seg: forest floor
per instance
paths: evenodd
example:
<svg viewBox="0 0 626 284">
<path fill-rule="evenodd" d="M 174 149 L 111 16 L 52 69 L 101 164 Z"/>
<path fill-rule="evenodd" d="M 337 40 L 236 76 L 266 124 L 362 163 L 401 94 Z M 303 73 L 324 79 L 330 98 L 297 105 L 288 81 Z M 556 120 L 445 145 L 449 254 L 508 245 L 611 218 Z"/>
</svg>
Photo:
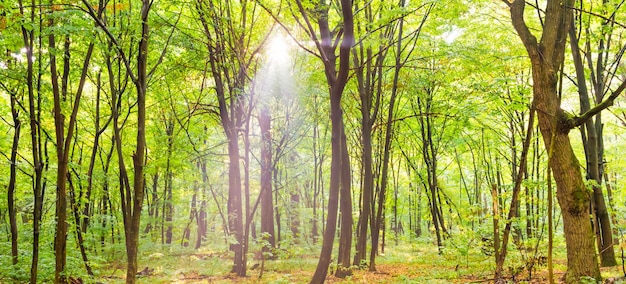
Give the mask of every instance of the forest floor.
<svg viewBox="0 0 626 284">
<path fill-rule="evenodd" d="M 309 283 L 317 264 L 317 253 L 311 248 L 298 247 L 280 254 L 277 260 L 268 260 L 263 263 L 251 255 L 247 277 L 238 277 L 228 272 L 232 264 L 231 254 L 206 250 L 196 251 L 176 251 L 144 254 L 139 263 L 143 275 L 139 276 L 138 283 Z M 467 245 L 465 249 L 461 248 L 447 249 L 440 254 L 434 245 L 427 243 L 411 243 L 413 244 L 388 245 L 384 253 L 377 257 L 377 271 L 371 272 L 366 269 L 353 269 L 353 275 L 343 279 L 338 278 L 329 273 L 326 283 L 493 283 L 494 260 L 493 256 L 486 255 L 476 246 Z M 548 283 L 548 270 L 544 262 L 535 265 L 530 276 L 524 265 L 527 258 L 523 256 L 524 252 L 511 252 L 504 269 L 510 283 Z M 96 283 L 123 283 L 125 273 L 125 263 L 111 263 L 102 269 Z M 566 270 L 564 247 L 555 249 L 554 273 L 557 284 Z M 603 279 L 614 279 L 623 277 L 621 262 L 618 256 L 619 267 L 602 268 Z M 515 279 L 511 276 L 516 273 Z M 334 264 L 329 269 L 333 270 Z"/>
</svg>

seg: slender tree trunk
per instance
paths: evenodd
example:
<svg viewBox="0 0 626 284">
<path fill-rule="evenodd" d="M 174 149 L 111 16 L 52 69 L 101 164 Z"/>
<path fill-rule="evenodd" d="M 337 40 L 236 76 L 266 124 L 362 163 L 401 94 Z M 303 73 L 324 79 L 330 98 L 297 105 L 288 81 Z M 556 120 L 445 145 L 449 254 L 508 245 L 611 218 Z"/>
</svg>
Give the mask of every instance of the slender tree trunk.
<svg viewBox="0 0 626 284">
<path fill-rule="evenodd" d="M 294 190 L 296 191 L 290 194 L 290 212 L 291 210 L 290 219 L 290 228 L 294 244 L 298 245 L 300 242 L 300 220 L 299 211 L 300 213 L 299 205 L 301 201 L 299 189 Z"/>
<path fill-rule="evenodd" d="M 341 202 L 343 213 L 350 215 L 341 220 L 348 224 L 342 224 L 342 235 L 340 239 L 340 254 L 339 265 L 345 267 L 339 276 L 343 276 L 350 264 L 351 235 L 351 214 L 350 172 L 347 151 L 343 120 L 343 113 L 341 105 L 341 100 L 348 77 L 350 65 L 350 53 L 354 40 L 352 1 L 348 0 L 340 0 L 344 33 L 339 48 L 339 56 L 335 56 L 335 49 L 331 43 L 333 41 L 328 23 L 328 16 L 329 6 L 323 5 L 319 7 L 321 12 L 316 15 L 321 36 L 321 41 L 318 41 L 310 23 L 307 21 L 309 35 L 316 41 L 316 45 L 323 58 L 328 58 L 323 62 L 328 85 L 330 89 L 330 108 L 332 144 L 330 187 L 329 191 L 328 212 L 320 256 L 317 267 L 310 283 L 323 283 L 326 277 L 331 260 L 332 249 L 337 225 L 337 219 L 339 202 Z M 297 1 L 301 15 L 307 17 L 307 13 L 301 1 Z M 339 58 L 339 69 L 335 66 Z"/>
<path fill-rule="evenodd" d="M 81 255 L 82 260 L 88 275 L 92 276 L 94 275 L 88 259 L 86 248 L 85 248 L 83 232 L 81 231 L 80 222 L 81 218 L 80 217 L 80 212 L 79 203 L 76 199 L 74 192 L 75 192 L 73 183 L 71 178 L 71 174 L 68 172 L 67 177 L 70 189 L 69 191 L 70 199 L 70 205 L 74 214 L 75 233 L 76 233 L 77 242 Z"/>
<path fill-rule="evenodd" d="M 335 275 L 340 278 L 344 278 L 353 274 L 350 268 L 351 263 L 352 233 L 353 220 L 352 215 L 351 171 L 350 166 L 349 155 L 347 147 L 347 141 L 343 122 L 341 128 L 341 179 L 340 195 L 341 227 L 339 247 L 338 263 L 340 265 L 336 271 Z"/>
<path fill-rule="evenodd" d="M 268 106 L 263 106 L 259 115 L 259 122 L 261 133 L 262 144 L 261 149 L 261 228 L 261 232 L 268 235 L 263 237 L 268 243 L 269 246 L 263 246 L 263 251 L 267 252 L 276 247 L 274 225 L 274 207 L 272 189 L 272 145 L 270 129 L 271 129 L 271 118 Z"/>
<path fill-rule="evenodd" d="M 366 260 L 366 253 L 368 233 L 368 228 L 370 223 L 371 213 L 371 205 L 373 197 L 374 185 L 372 152 L 371 129 L 371 125 L 368 129 L 366 120 L 369 120 L 369 111 L 363 111 L 367 107 L 362 107 L 362 129 L 361 129 L 363 152 L 362 157 L 363 179 L 363 185 L 360 218 L 358 224 L 358 238 L 356 246 L 356 252 L 354 261 L 354 265 L 360 266 L 363 265 Z"/>
<path fill-rule="evenodd" d="M 197 210 L 198 188 L 198 182 L 194 180 L 193 193 L 192 198 L 190 206 L 189 220 L 183 232 L 183 235 L 181 239 L 181 245 L 184 247 L 188 247 L 191 234 L 191 226 L 195 218 L 197 218 Z"/>
<path fill-rule="evenodd" d="M 92 215 L 92 204 L 93 174 L 96 159 L 99 148 L 99 141 L 101 136 L 107 128 L 113 117 L 110 117 L 102 128 L 100 128 L 100 116 L 101 84 L 101 72 L 99 71 L 97 75 L 96 94 L 94 121 L 94 128 L 96 131 L 92 148 L 92 152 L 90 157 L 87 174 L 87 188 L 83 196 L 82 191 L 79 200 L 85 199 L 80 222 L 80 229 L 82 233 L 86 233 L 89 226 L 89 222 Z"/>
<path fill-rule="evenodd" d="M 21 128 L 21 121 L 19 118 L 19 114 L 16 94 L 11 93 L 10 100 L 14 131 L 13 134 L 13 140 L 10 159 L 10 173 L 9 182 L 7 190 L 8 209 L 11 238 L 11 260 L 13 265 L 18 264 L 18 234 L 17 219 L 15 207 L 15 192 L 17 177 L 17 156 L 18 152 Z"/>
<path fill-rule="evenodd" d="M 50 70 L 52 86 L 52 90 L 54 98 L 54 119 L 56 139 L 57 168 L 56 185 L 56 225 L 54 246 L 55 256 L 55 283 L 66 283 L 66 279 L 63 275 L 66 263 L 67 213 L 66 177 L 67 167 L 67 163 L 65 157 L 65 137 L 64 129 L 65 125 L 64 116 L 61 112 L 61 96 L 59 88 L 55 52 L 50 52 Z M 53 32 L 48 37 L 49 48 L 54 51 L 55 47 L 55 36 Z M 53 17 L 49 17 L 48 26 L 54 26 Z M 51 0 L 48 5 L 53 6 L 53 1 Z M 69 135 L 67 139 L 72 139 Z"/>
<path fill-rule="evenodd" d="M 375 56 L 372 47 L 366 45 L 365 47 L 361 41 L 353 51 L 353 60 L 355 67 L 355 72 L 361 105 L 361 137 L 362 155 L 361 159 L 362 177 L 362 185 L 360 205 L 360 213 L 357 228 L 357 240 L 355 248 L 356 252 L 354 258 L 353 264 L 359 266 L 365 265 L 367 258 L 367 247 L 368 231 L 372 216 L 372 207 L 374 196 L 374 184 L 372 138 L 372 127 L 375 120 L 378 116 L 382 95 L 382 89 L 383 81 L 382 77 L 383 67 L 383 62 L 386 57 L 389 49 L 382 46 L 378 47 L 378 51 Z M 375 21 L 371 6 L 366 4 L 363 8 L 365 11 L 363 22 L 368 23 Z M 391 25 L 389 25 L 379 33 L 378 39 L 382 41 L 386 40 L 390 33 Z M 365 27 L 366 33 L 372 32 L 369 26 L 366 23 Z M 360 32 L 360 26 L 357 27 Z M 355 9 L 359 9 L 358 5 Z"/>
<path fill-rule="evenodd" d="M 162 225 L 166 228 L 165 237 L 165 243 L 169 245 L 172 243 L 173 235 L 173 223 L 172 225 L 173 217 L 173 211 L 174 211 L 172 191 L 173 173 L 171 166 L 171 158 L 173 150 L 173 140 L 174 124 L 173 119 L 169 118 L 164 120 L 166 125 L 165 127 L 167 138 L 166 171 L 165 187 L 164 198 L 164 209 L 163 214 L 165 223 Z"/>
<path fill-rule="evenodd" d="M 312 222 L 311 235 L 313 243 L 317 243 L 319 235 L 318 220 L 318 198 L 319 198 L 322 186 L 321 182 L 322 170 L 322 162 L 323 160 L 320 156 L 318 148 L 318 137 L 319 127 L 317 122 L 313 127 L 313 145 L 314 167 L 314 178 L 313 185 L 314 183 L 313 194 L 313 215 Z M 314 98 L 315 104 L 318 101 Z"/>
<path fill-rule="evenodd" d="M 492 205 L 493 237 L 493 243 L 494 255 L 496 263 L 498 263 L 501 257 L 500 240 L 500 227 L 499 223 L 500 213 L 500 206 L 498 200 L 500 198 L 498 192 L 496 184 L 492 184 L 491 192 L 492 200 Z M 500 281 L 496 278 L 496 282 Z"/>
<path fill-rule="evenodd" d="M 197 222 L 198 229 L 196 243 L 195 248 L 197 249 L 201 247 L 202 241 L 206 238 L 208 229 L 207 224 L 206 216 L 207 218 L 206 206 L 206 202 L 203 197 L 200 207 L 198 215 Z M 207 162 L 203 161 L 199 163 L 199 167 L 201 172 L 202 178 L 203 196 L 206 196 L 206 188 L 210 187 L 209 183 L 208 174 L 206 168 L 206 163 Z M 222 219 L 225 225 L 227 223 L 223 217 L 221 208 L 218 202 L 218 210 Z"/>
<path fill-rule="evenodd" d="M 151 232 L 153 228 L 153 224 L 158 216 L 158 188 L 159 172 L 158 167 L 155 172 L 152 176 L 152 186 L 150 194 L 146 196 L 146 202 L 147 202 L 149 222 L 145 225 L 144 234 L 147 234 Z"/>
<path fill-rule="evenodd" d="M 523 179 L 523 177 L 527 176 L 526 172 L 527 158 L 531 140 L 532 138 L 532 130 L 534 126 L 535 116 L 535 112 L 531 105 L 528 125 L 527 127 L 526 134 L 520 159 L 519 169 L 514 172 L 518 175 L 515 175 L 513 193 L 511 199 L 511 205 L 506 221 L 506 225 L 502 237 L 501 251 L 499 253 L 496 246 L 496 269 L 494 278 L 497 281 L 502 281 L 502 275 L 504 263 L 507 255 L 507 246 L 512 224 L 514 218 L 519 216 L 519 196 Z M 493 242 L 496 242 L 495 237 Z M 527 213 L 528 215 L 528 208 Z"/>
<path fill-rule="evenodd" d="M 375 259 L 378 252 L 378 247 L 381 227 L 384 233 L 384 207 L 386 195 L 388 172 L 388 167 L 392 141 L 393 123 L 395 103 L 398 93 L 398 86 L 400 71 L 403 65 L 402 52 L 404 17 L 399 19 L 395 50 L 395 61 L 392 87 L 385 126 L 383 146 L 383 157 L 381 161 L 382 168 L 379 174 L 380 178 L 378 185 L 377 200 L 376 214 L 372 216 L 370 223 L 371 239 L 371 244 L 369 270 L 374 272 L 376 269 Z M 400 7 L 405 7 L 406 2 L 403 0 L 399 0 Z M 430 10 L 428 10 L 420 24 L 423 24 Z M 374 210 L 373 204 L 371 209 Z M 413 38 L 416 40 L 417 36 Z"/>
<path fill-rule="evenodd" d="M 207 237 L 206 236 L 207 229 L 206 218 L 206 201 L 203 200 L 201 203 L 200 208 L 198 215 L 197 222 L 198 229 L 197 233 L 197 237 L 195 247 L 195 249 L 199 249 L 201 247 L 203 238 Z"/>
<path fill-rule="evenodd" d="M 34 64 L 33 60 L 34 56 L 34 30 L 28 30 L 23 24 L 21 28 L 24 45 L 26 49 L 27 68 L 27 72 L 26 76 L 28 93 L 31 145 L 32 149 L 34 174 L 33 179 L 33 196 L 34 200 L 33 217 L 33 241 L 31 265 L 30 276 L 30 284 L 37 284 L 39 255 L 39 248 L 40 226 L 42 217 L 45 182 L 42 183 L 44 166 L 43 159 L 43 153 L 41 137 L 41 130 L 39 126 L 40 118 L 41 96 L 39 95 L 35 99 L 35 91 L 39 92 L 41 84 L 39 79 L 41 75 L 38 75 L 37 86 L 34 85 Z M 34 23 L 35 19 L 35 1 L 31 0 L 30 5 L 31 12 L 29 16 L 29 20 Z M 19 0 L 20 14 L 26 17 L 23 2 Z M 38 74 L 42 74 L 40 69 Z M 41 42 L 41 37 L 38 41 Z M 41 64 L 38 66 L 41 69 Z M 41 12 L 39 17 L 41 18 Z"/>
<path fill-rule="evenodd" d="M 602 149 L 600 141 L 602 138 L 598 131 L 602 127 L 600 122 L 599 128 L 592 117 L 581 128 L 582 139 L 586 157 L 586 166 L 587 179 L 594 181 L 592 185 L 593 191 L 592 204 L 593 214 L 595 217 L 594 224 L 596 228 L 596 238 L 602 266 L 613 266 L 617 265 L 614 252 L 613 239 L 610 219 L 601 185 L 602 183 L 602 176 L 600 170 L 602 166 L 601 155 Z M 581 114 L 589 111 L 591 107 L 582 58 L 580 51 L 574 23 L 572 23 L 568 29 L 569 33 L 570 45 L 575 68 L 581 108 Z M 595 118 L 596 121 L 600 121 L 600 113 Z M 600 65 L 602 60 L 598 59 Z"/>
</svg>

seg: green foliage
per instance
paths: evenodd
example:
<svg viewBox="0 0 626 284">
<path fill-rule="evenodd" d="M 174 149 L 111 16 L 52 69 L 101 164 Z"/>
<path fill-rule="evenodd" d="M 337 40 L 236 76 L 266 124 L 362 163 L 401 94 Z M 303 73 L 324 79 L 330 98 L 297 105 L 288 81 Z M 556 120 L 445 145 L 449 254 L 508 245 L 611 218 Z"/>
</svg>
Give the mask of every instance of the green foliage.
<svg viewBox="0 0 626 284">
<path fill-rule="evenodd" d="M 259 192 L 260 148 L 257 115 L 260 105 L 267 105 L 272 113 L 273 192 L 282 230 L 278 250 L 264 253 L 267 261 L 263 281 L 269 283 L 306 282 L 316 263 L 320 243 L 313 243 L 311 233 L 314 221 L 321 234 L 330 171 L 330 128 L 328 91 L 321 61 L 299 47 L 314 48 L 289 12 L 297 7 L 285 6 L 275 17 L 285 25 L 279 28 L 269 14 L 254 4 L 232 3 L 206 13 L 220 13 L 213 23 L 229 33 L 219 39 L 232 41 L 224 47 L 229 58 L 219 71 L 211 68 L 206 46 L 209 42 L 193 6 L 165 0 L 155 4 L 149 19 L 151 31 L 148 59 L 150 73 L 148 95 L 146 194 L 141 225 L 140 270 L 147 266 L 156 270 L 140 282 L 175 282 L 187 275 L 206 277 L 228 277 L 231 256 L 227 246 L 237 240 L 224 232 L 228 192 L 227 142 L 220 120 L 211 70 L 243 82 L 222 82 L 233 86 L 226 98 L 246 97 L 240 129 L 250 126 L 249 145 L 249 159 L 240 163 L 251 171 L 241 184 L 249 186 L 250 196 L 242 197 L 253 205 Z M 515 159 L 518 163 L 527 122 L 532 88 L 529 64 L 509 22 L 506 5 L 492 1 L 410 1 L 406 7 L 378 0 L 355 1 L 358 43 L 378 53 L 380 47 L 388 53 L 380 73 L 381 107 L 372 127 L 375 165 L 381 165 L 386 113 L 392 88 L 399 92 L 393 126 L 392 164 L 385 209 L 387 246 L 380 263 L 393 266 L 409 265 L 412 269 L 389 277 L 388 281 L 408 283 L 447 283 L 471 275 L 484 280 L 491 277 L 494 259 L 483 251 L 493 234 L 491 218 L 505 219 L 510 205 Z M 16 1 L 5 1 L 0 8 L 0 83 L 0 190 L 8 184 L 9 160 L 13 131 L 9 100 L 11 91 L 17 95 L 22 124 L 18 160 L 18 180 L 15 199 L 18 222 L 20 263 L 12 267 L 8 253 L 0 254 L 0 281 L 27 282 L 33 241 L 32 151 L 26 83 L 26 65 L 21 28 L 34 33 L 35 100 L 41 102 L 39 116 L 45 156 L 45 202 L 40 244 L 40 282 L 51 282 L 54 269 L 54 222 L 56 158 L 48 55 L 55 53 L 60 63 L 64 45 L 58 44 L 54 50 L 47 47 L 47 34 L 54 33 L 58 42 L 71 38 L 67 100 L 62 110 L 69 115 L 88 43 L 96 43 L 81 104 L 70 160 L 73 191 L 82 217 L 91 218 L 83 240 L 95 277 L 88 277 L 76 245 L 75 219 L 70 213 L 67 275 L 94 282 L 111 275 L 113 283 L 122 279 L 126 255 L 120 197 L 120 170 L 110 121 L 113 91 L 118 92 L 122 142 L 121 151 L 131 183 L 136 127 L 136 97 L 124 63 L 103 32 L 84 11 L 71 5 L 42 15 L 56 21 L 55 26 L 40 25 L 38 9 L 34 21 L 30 21 L 31 6 L 21 16 Z M 523 234 L 520 247 L 510 246 L 506 265 L 513 271 L 533 258 L 535 246 L 542 254 L 546 243 L 545 154 L 537 133 L 532 141 L 528 177 L 522 182 L 521 214 L 512 222 Z M 625 230 L 623 162 L 624 110 L 619 100 L 612 116 L 605 119 L 606 166 L 618 230 Z M 432 241 L 426 166 L 421 128 L 426 118 L 431 119 L 437 162 L 436 174 L 442 201 L 441 207 L 449 232 L 441 256 Z M 356 80 L 352 72 L 342 101 L 353 177 L 353 216 L 358 219 L 361 188 L 360 107 Z M 132 70 L 135 66 L 140 10 L 129 2 L 105 11 L 108 29 L 121 47 Z M 380 36 L 388 28 L 396 30 L 399 17 L 405 19 L 402 58 L 406 57 L 397 87 L 392 84 L 397 39 Z M 265 37 L 273 26 L 273 33 L 288 38 L 289 52 L 277 68 L 263 51 L 271 45 Z M 621 32 L 587 13 L 580 13 L 580 19 L 589 42 L 597 42 L 604 34 Z M 0 194 L 0 252 L 10 252 L 6 194 Z M 200 207 L 204 202 L 208 232 L 199 249 L 194 249 Z M 328 9 L 330 24 L 335 27 L 340 14 L 335 1 L 328 7 L 316 7 L 316 1 L 302 1 L 305 10 Z M 490 192 L 492 184 L 499 184 L 500 213 L 494 217 Z M 91 176 L 87 172 L 96 132 L 102 130 Z M 164 201 L 166 167 L 172 172 L 172 201 Z M 162 229 L 173 225 L 174 244 L 163 245 Z M 291 236 L 289 215 L 299 216 L 299 236 Z M 262 234 L 249 247 L 250 254 L 269 244 Z M 167 203 L 174 206 L 173 220 L 165 223 L 162 210 Z M 189 248 L 180 245 L 185 228 L 190 230 Z M 564 242 L 557 237 L 557 257 L 563 260 Z M 539 25 L 535 11 L 527 11 L 530 25 Z M 416 41 L 412 41 L 431 4 L 433 5 Z M 290 193 L 300 193 L 300 204 L 290 205 Z M 246 208 L 253 224 L 258 223 L 259 213 Z M 576 93 L 576 87 L 564 84 L 565 96 Z M 405 229 L 396 237 L 391 229 L 401 223 Z M 90 198 L 85 193 L 90 177 L 93 186 Z M 621 9 L 615 15 L 618 23 L 625 20 Z M 424 229 L 420 238 L 414 238 L 417 226 Z M 346 280 L 347 284 L 360 282 L 357 275 Z M 617 77 L 624 72 L 624 65 L 617 64 Z M 250 16 L 243 25 L 242 8 Z M 85 216 L 82 210 L 88 202 L 92 206 Z M 613 53 L 622 46 L 614 43 L 610 49 Z M 607 13 L 617 7 L 606 4 Z M 101 129 L 94 129 L 98 117 Z M 206 178 L 200 168 L 206 165 Z M 587 188 L 597 185 L 588 181 Z"/>
</svg>

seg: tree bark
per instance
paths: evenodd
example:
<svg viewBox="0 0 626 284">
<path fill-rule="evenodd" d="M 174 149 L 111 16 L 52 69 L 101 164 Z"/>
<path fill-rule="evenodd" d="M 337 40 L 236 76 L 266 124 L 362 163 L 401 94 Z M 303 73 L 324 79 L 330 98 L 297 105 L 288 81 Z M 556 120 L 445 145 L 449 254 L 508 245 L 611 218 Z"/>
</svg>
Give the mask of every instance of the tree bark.
<svg viewBox="0 0 626 284">
<path fill-rule="evenodd" d="M 362 155 L 361 160 L 362 184 L 359 220 L 357 224 L 357 241 L 355 247 L 356 252 L 352 263 L 360 267 L 366 265 L 367 257 L 367 248 L 368 230 L 372 216 L 372 201 L 374 197 L 374 168 L 372 142 L 373 125 L 378 116 L 383 91 L 382 87 L 383 83 L 382 72 L 383 62 L 387 55 L 389 49 L 382 45 L 376 50 L 376 54 L 371 46 L 366 46 L 360 41 L 353 51 L 353 59 L 361 107 L 361 139 Z M 368 24 L 376 20 L 372 11 L 372 5 L 366 4 L 363 8 L 365 10 L 363 22 L 365 31 L 365 35 L 369 35 L 372 31 Z M 389 39 L 392 35 L 391 30 L 392 25 L 390 24 L 381 30 L 378 38 L 381 42 Z M 360 32 L 360 26 L 356 27 Z M 355 9 L 359 9 L 358 5 Z"/>
<path fill-rule="evenodd" d="M 26 51 L 27 68 L 26 73 L 26 81 L 28 93 L 31 146 L 32 150 L 34 177 L 32 190 L 33 190 L 34 205 L 33 212 L 33 239 L 32 254 L 30 274 L 30 284 L 37 284 L 39 255 L 39 247 L 40 227 L 43 209 L 43 202 L 45 183 L 42 184 L 44 166 L 41 136 L 41 130 L 39 126 L 41 109 L 41 96 L 35 97 L 35 91 L 39 91 L 41 85 L 34 86 L 34 77 L 35 73 L 33 60 L 34 56 L 34 31 L 26 28 L 23 24 L 21 27 L 23 41 Z M 35 21 L 35 1 L 31 0 L 30 5 L 30 14 L 26 16 L 24 6 L 22 0 L 18 0 L 20 15 L 29 19 L 33 24 Z"/>
<path fill-rule="evenodd" d="M 232 132 L 228 135 L 229 139 L 229 151 L 229 190 L 227 206 L 229 227 L 233 240 L 229 247 L 234 253 L 234 260 L 232 272 L 233 272 L 240 276 L 245 276 L 245 265 L 243 262 L 243 221 L 242 202 L 241 181 L 240 166 L 239 161 L 240 157 L 239 154 L 238 135 L 234 127 L 227 130 Z"/>
<path fill-rule="evenodd" d="M 63 277 L 63 272 L 66 262 L 66 248 L 67 226 L 66 222 L 67 210 L 66 179 L 67 165 L 64 145 L 65 146 L 64 138 L 65 117 L 61 112 L 61 96 L 59 87 L 55 52 L 50 52 L 50 69 L 53 97 L 54 95 L 54 119 L 56 142 L 57 165 L 56 188 L 56 225 L 54 245 L 55 259 L 55 283 L 66 283 L 65 275 Z M 55 37 L 54 33 L 50 33 L 48 37 L 49 48 L 54 51 L 55 47 Z M 54 26 L 53 17 L 49 17 L 48 26 Z M 48 5 L 53 6 L 53 1 L 51 0 Z"/>
<path fill-rule="evenodd" d="M 543 137 L 545 147 L 551 154 L 549 160 L 549 166 L 552 170 L 557 186 L 557 196 L 561 209 L 567 250 L 568 266 L 565 279 L 567 283 L 575 283 L 586 277 L 601 279 L 594 247 L 594 239 L 588 217 L 590 196 L 583 182 L 578 161 L 573 152 L 568 135 L 571 128 L 568 124 L 568 116 L 560 109 L 559 93 L 557 87 L 558 75 L 564 60 L 564 52 L 567 39 L 567 32 L 572 20 L 572 12 L 568 7 L 573 7 L 573 0 L 560 1 L 556 0 L 550 0 L 546 3 L 544 28 L 539 42 L 526 25 L 524 17 L 524 10 L 526 3 L 522 0 L 516 0 L 511 3 L 505 2 L 510 5 L 511 16 L 513 24 L 528 53 L 531 62 L 533 77 L 533 92 L 539 127 Z"/>
<path fill-rule="evenodd" d="M 9 182 L 7 190 L 7 197 L 11 239 L 11 261 L 14 266 L 18 263 L 18 234 L 17 219 L 15 207 L 15 192 L 17 177 L 17 156 L 18 152 L 21 128 L 21 121 L 19 118 L 19 113 L 17 103 L 17 98 L 15 93 L 10 93 L 10 99 L 11 111 L 13 122 L 13 127 L 14 129 L 10 160 L 10 173 Z"/>
<path fill-rule="evenodd" d="M 332 249 L 337 225 L 338 206 L 341 198 L 342 209 L 344 214 L 350 214 L 341 220 L 348 224 L 342 224 L 342 237 L 340 237 L 340 257 L 338 267 L 341 266 L 342 272 L 338 272 L 340 277 L 349 274 L 351 241 L 351 206 L 349 161 L 344 154 L 347 148 L 343 122 L 343 111 L 341 105 L 341 100 L 348 77 L 350 65 L 350 53 L 354 40 L 352 0 L 340 0 L 343 26 L 343 34 L 339 48 L 339 57 L 335 53 L 335 48 L 332 43 L 333 39 L 328 20 L 330 6 L 323 3 L 318 3 L 319 13 L 315 14 L 321 38 L 317 39 L 316 33 L 309 21 L 307 12 L 303 6 L 302 1 L 297 1 L 300 13 L 306 20 L 308 34 L 315 42 L 317 48 L 323 60 L 325 73 L 330 92 L 331 142 L 331 170 L 328 205 L 328 212 L 320 256 L 316 270 L 310 283 L 323 283 L 326 277 L 331 260 Z M 337 69 L 337 59 L 339 59 L 339 69 Z"/>
<path fill-rule="evenodd" d="M 276 247 L 274 225 L 274 207 L 272 189 L 272 145 L 270 129 L 271 129 L 271 118 L 268 106 L 263 106 L 259 115 L 259 122 L 261 133 L 262 144 L 261 149 L 261 228 L 261 232 L 268 235 L 263 237 L 268 243 L 269 246 L 263 246 L 263 251 L 267 252 Z"/>
<path fill-rule="evenodd" d="M 593 193 L 592 202 L 593 204 L 592 209 L 595 221 L 593 223 L 596 230 L 596 238 L 602 266 L 613 266 L 617 265 L 614 250 L 613 242 L 612 227 L 601 185 L 602 183 L 602 173 L 601 175 L 603 149 L 601 131 L 602 127 L 600 113 L 589 119 L 585 123 L 581 128 L 582 139 L 586 157 L 586 167 L 587 179 L 594 181 L 592 185 Z M 579 94 L 581 113 L 585 113 L 591 109 L 589 90 L 587 86 L 585 71 L 580 50 L 575 24 L 572 22 L 568 30 L 572 55 L 576 74 L 576 80 Z M 596 95 L 600 94 L 598 98 L 601 98 L 604 91 L 603 84 L 602 72 L 597 72 L 598 78 L 593 79 L 600 80 L 597 84 L 600 89 L 596 91 Z M 602 66 L 602 54 L 598 60 L 598 67 Z M 602 39 L 599 48 L 603 49 Z M 592 72 L 592 75 L 597 73 Z"/>
<path fill-rule="evenodd" d="M 343 124 L 342 122 L 341 137 L 341 177 L 340 196 L 341 224 L 338 261 L 340 265 L 336 271 L 335 275 L 340 278 L 344 278 L 348 276 L 352 275 L 350 259 L 351 255 L 353 228 L 352 230 L 353 222 L 352 212 L 351 173 L 349 155 L 347 147 L 347 141 Z"/>
<path fill-rule="evenodd" d="M 173 150 L 173 144 L 174 124 L 173 119 L 169 118 L 164 118 L 165 126 L 165 130 L 167 138 L 166 167 L 166 172 L 164 189 L 164 208 L 163 212 L 164 218 L 165 223 L 162 225 L 166 228 L 165 237 L 165 243 L 169 245 L 172 243 L 173 235 L 173 223 L 172 225 L 174 208 L 173 201 L 173 184 L 172 186 L 173 178 L 173 172 L 171 166 L 171 161 Z"/>
</svg>

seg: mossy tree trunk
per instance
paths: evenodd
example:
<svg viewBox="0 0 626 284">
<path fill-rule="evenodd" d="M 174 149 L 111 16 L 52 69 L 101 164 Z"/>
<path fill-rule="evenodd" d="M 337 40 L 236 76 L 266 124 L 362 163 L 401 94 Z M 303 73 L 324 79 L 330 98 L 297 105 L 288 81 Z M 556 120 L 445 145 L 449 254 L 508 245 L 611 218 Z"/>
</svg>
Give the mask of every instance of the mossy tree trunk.
<svg viewBox="0 0 626 284">
<path fill-rule="evenodd" d="M 509 5 L 513 24 L 528 53 L 532 65 L 533 83 L 533 92 L 539 127 L 546 148 L 550 154 L 549 163 L 557 185 L 557 198 L 562 211 L 564 232 L 567 249 L 568 266 L 565 279 L 567 283 L 576 283 L 586 277 L 601 279 L 594 246 L 594 234 L 589 222 L 589 205 L 591 194 L 584 184 L 578 161 L 572 149 L 568 134 L 571 129 L 581 125 L 595 114 L 612 104 L 613 93 L 608 102 L 602 103 L 579 117 L 572 117 L 566 114 L 560 108 L 559 75 L 564 59 L 564 54 L 569 28 L 572 22 L 573 14 L 570 8 L 574 5 L 574 0 L 548 0 L 546 5 L 543 31 L 539 40 L 531 33 L 525 22 L 524 13 L 526 3 L 522 0 L 504 1 Z"/>
</svg>

